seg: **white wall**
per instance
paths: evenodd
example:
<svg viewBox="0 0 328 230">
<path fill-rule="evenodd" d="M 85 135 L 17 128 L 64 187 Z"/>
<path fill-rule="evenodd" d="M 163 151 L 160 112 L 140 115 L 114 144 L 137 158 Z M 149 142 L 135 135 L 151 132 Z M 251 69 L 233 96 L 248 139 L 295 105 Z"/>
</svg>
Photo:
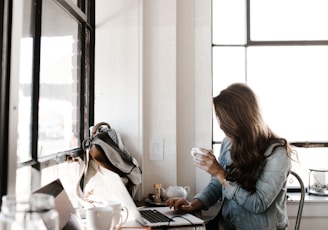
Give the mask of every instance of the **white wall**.
<svg viewBox="0 0 328 230">
<path fill-rule="evenodd" d="M 211 102 L 212 95 L 211 56 L 211 1 L 197 0 L 96 0 L 96 50 L 95 69 L 96 83 L 95 122 L 106 121 L 110 123 L 114 129 L 120 132 L 128 149 L 142 164 L 144 179 L 142 197 L 153 191 L 153 183 L 162 183 L 164 187 L 171 185 L 191 185 L 191 196 L 208 182 L 209 176 L 195 169 L 192 163 L 190 155 L 190 149 L 195 146 L 211 147 L 211 117 L 212 113 Z M 155 153 L 156 160 L 150 157 L 150 153 Z"/>
</svg>

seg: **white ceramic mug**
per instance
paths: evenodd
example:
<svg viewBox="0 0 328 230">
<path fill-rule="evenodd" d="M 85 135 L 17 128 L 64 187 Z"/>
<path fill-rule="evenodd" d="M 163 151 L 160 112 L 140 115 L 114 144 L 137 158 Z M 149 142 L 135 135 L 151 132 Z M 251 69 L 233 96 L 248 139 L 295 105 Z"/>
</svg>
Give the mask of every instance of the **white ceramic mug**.
<svg viewBox="0 0 328 230">
<path fill-rule="evenodd" d="M 113 211 L 113 217 L 112 228 L 110 229 L 119 229 L 119 227 L 123 225 L 127 221 L 129 214 L 127 207 L 122 206 L 120 201 L 110 200 L 108 200 L 103 202 L 103 204 L 107 207 L 111 207 Z"/>
<path fill-rule="evenodd" d="M 198 148 L 194 147 L 193 149 L 192 147 L 191 154 L 194 160 L 201 160 L 201 157 L 199 155 L 209 156 L 208 155 L 209 153 L 205 150 L 207 149 Z"/>
<path fill-rule="evenodd" d="M 86 216 L 87 230 L 107 230 L 111 229 L 113 220 L 113 210 L 111 207 L 107 206 L 108 207 L 103 206 L 101 207 L 93 207 L 86 210 Z"/>
</svg>

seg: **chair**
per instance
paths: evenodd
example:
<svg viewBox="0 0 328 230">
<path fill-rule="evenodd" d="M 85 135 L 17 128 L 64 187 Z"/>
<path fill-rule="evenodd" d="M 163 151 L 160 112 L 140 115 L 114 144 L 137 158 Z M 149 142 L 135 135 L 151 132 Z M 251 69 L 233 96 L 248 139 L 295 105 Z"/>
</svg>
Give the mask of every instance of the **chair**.
<svg viewBox="0 0 328 230">
<path fill-rule="evenodd" d="M 300 229 L 300 224 L 302 216 L 303 209 L 305 196 L 305 189 L 304 184 L 300 176 L 295 172 L 291 170 L 290 173 L 292 175 L 298 180 L 300 186 L 301 192 L 300 200 L 298 208 L 297 216 L 296 217 L 295 228 L 293 229 L 298 230 Z M 210 229 L 216 229 L 218 225 L 219 218 L 219 214 L 217 214 L 217 215 L 206 223 L 206 229 L 212 230 Z"/>
<path fill-rule="evenodd" d="M 298 230 L 299 230 L 300 226 L 300 224 L 302 216 L 303 209 L 304 203 L 305 193 L 305 189 L 304 184 L 301 178 L 298 174 L 293 171 L 290 171 L 290 175 L 291 174 L 298 180 L 301 190 L 301 195 L 299 204 L 298 208 L 298 212 L 296 217 L 295 228 L 293 229 Z"/>
</svg>

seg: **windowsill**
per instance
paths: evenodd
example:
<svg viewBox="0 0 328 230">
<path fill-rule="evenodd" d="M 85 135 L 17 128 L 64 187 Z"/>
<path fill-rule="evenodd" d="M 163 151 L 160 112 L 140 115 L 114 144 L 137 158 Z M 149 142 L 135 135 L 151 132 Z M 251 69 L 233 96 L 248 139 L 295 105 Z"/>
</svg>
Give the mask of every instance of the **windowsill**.
<svg viewBox="0 0 328 230">
<path fill-rule="evenodd" d="M 328 196 L 322 196 L 312 195 L 306 194 L 305 196 L 304 205 L 302 211 L 302 221 L 301 223 L 304 229 L 310 229 L 305 226 L 313 226 L 314 223 L 318 223 L 321 226 L 326 226 L 324 227 L 319 227 L 315 229 L 326 229 L 327 224 L 328 212 Z M 288 193 L 289 198 L 287 202 L 287 212 L 289 219 L 294 221 L 296 217 L 298 212 L 299 206 L 300 193 Z"/>
<path fill-rule="evenodd" d="M 305 197 L 304 202 L 322 203 L 321 202 L 325 203 L 327 202 L 328 204 L 328 196 L 323 196 L 313 195 L 305 194 Z M 301 194 L 297 192 L 293 193 L 288 193 L 288 198 L 287 202 L 292 203 L 298 203 L 300 199 Z"/>
</svg>

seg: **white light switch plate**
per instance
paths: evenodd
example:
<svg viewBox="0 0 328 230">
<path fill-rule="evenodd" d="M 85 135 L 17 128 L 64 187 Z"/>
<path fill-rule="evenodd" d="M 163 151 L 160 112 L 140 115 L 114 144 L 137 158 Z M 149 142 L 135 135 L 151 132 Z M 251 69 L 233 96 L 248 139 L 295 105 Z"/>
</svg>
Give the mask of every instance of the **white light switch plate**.
<svg viewBox="0 0 328 230">
<path fill-rule="evenodd" d="M 164 139 L 162 138 L 151 138 L 149 144 L 149 160 L 152 161 L 163 161 L 164 159 L 164 147 L 163 149 L 164 143 Z"/>
</svg>

